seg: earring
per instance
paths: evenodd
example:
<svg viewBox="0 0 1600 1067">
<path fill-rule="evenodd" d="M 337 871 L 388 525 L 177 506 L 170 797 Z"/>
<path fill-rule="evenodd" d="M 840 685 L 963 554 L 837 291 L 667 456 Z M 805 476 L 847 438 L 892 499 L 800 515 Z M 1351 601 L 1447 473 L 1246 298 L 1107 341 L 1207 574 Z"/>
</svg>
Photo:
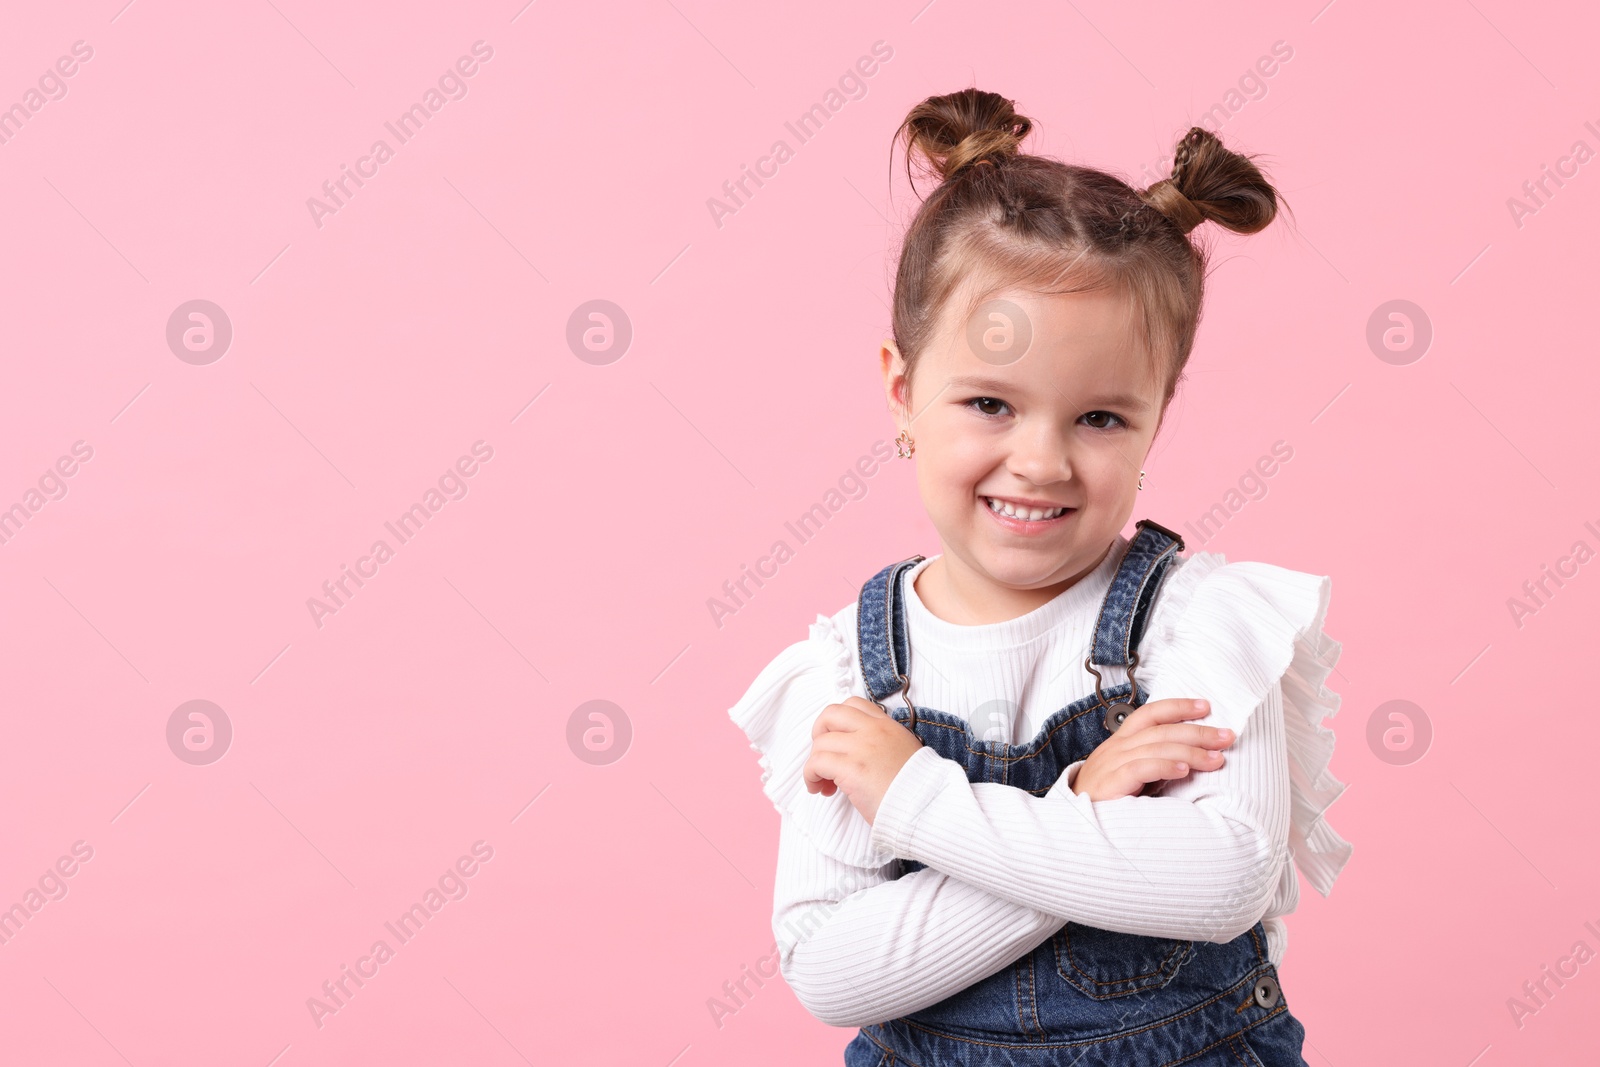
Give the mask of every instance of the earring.
<svg viewBox="0 0 1600 1067">
<path fill-rule="evenodd" d="M 1137 488 L 1141 491 L 1143 488 L 1143 482 L 1145 473 L 1142 469 L 1140 472 L 1140 476 Z"/>
<path fill-rule="evenodd" d="M 911 458 L 914 453 L 914 442 L 907 430 L 902 430 L 895 440 L 897 455 L 901 458 Z"/>
</svg>

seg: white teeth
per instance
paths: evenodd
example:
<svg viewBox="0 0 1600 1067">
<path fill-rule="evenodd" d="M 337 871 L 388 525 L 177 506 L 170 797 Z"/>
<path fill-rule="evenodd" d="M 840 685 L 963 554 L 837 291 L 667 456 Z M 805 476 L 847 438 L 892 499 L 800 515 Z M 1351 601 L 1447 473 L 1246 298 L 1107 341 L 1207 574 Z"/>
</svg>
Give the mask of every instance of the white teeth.
<svg viewBox="0 0 1600 1067">
<path fill-rule="evenodd" d="M 1019 507 L 1003 501 L 985 497 L 986 503 L 993 511 L 1006 516 L 1029 521 L 1038 521 L 1044 519 L 1056 517 L 1071 509 L 1064 507 L 1050 509 L 1034 509 Z"/>
</svg>

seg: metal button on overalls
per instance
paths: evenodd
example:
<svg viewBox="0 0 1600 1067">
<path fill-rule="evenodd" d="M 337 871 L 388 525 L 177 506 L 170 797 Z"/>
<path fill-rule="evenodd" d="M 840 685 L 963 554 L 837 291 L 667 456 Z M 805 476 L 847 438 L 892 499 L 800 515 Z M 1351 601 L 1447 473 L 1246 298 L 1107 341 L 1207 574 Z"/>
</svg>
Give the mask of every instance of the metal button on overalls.
<svg viewBox="0 0 1600 1067">
<path fill-rule="evenodd" d="M 1279 986 L 1275 979 L 1269 975 L 1264 975 L 1256 981 L 1254 989 L 1254 1001 L 1260 1007 L 1270 1009 L 1278 1003 L 1280 992 Z"/>
</svg>

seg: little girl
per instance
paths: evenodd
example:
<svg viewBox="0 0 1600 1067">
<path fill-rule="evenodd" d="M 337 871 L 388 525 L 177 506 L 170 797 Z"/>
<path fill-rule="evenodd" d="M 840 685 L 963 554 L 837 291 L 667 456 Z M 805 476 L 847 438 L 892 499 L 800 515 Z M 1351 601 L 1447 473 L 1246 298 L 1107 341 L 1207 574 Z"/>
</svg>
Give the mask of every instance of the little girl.
<svg viewBox="0 0 1600 1067">
<path fill-rule="evenodd" d="M 773 922 L 784 980 L 821 1021 L 862 1028 L 844 1052 L 847 1067 L 887 1064 L 1300 1065 L 1304 1031 L 1277 980 L 1301 873 L 1326 897 L 1352 849 L 1321 817 L 1345 787 L 1327 771 L 1335 737 L 1321 725 L 1340 699 L 1323 686 L 1341 646 L 1323 634 L 1330 579 L 1204 552 L 1182 557 L 1183 539 L 1149 519 L 1124 538 L 1147 456 L 1194 343 L 1207 256 L 1187 235 L 1204 220 L 1252 234 L 1273 220 L 1279 196 L 1255 165 L 1197 126 L 1178 143 L 1172 176 L 1139 192 L 1108 173 L 1018 152 L 1032 124 L 999 95 L 970 89 L 919 103 L 899 131 L 942 181 L 920 207 L 905 239 L 895 284 L 892 337 L 880 352 L 888 397 L 942 551 L 889 564 L 867 581 L 857 602 L 817 621 L 762 671 L 729 714 L 761 755 L 763 789 L 782 815 Z"/>
</svg>

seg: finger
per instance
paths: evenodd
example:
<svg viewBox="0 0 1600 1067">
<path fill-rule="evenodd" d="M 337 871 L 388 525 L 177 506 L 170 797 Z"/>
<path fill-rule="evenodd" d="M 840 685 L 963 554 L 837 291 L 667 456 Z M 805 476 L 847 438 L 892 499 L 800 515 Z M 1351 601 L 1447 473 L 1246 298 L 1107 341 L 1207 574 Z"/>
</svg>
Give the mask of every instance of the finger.
<svg viewBox="0 0 1600 1067">
<path fill-rule="evenodd" d="M 837 720 L 842 705 L 832 704 L 826 706 L 818 715 L 813 724 L 812 733 L 814 740 L 834 728 L 834 724 Z"/>
<path fill-rule="evenodd" d="M 888 715 L 883 707 L 876 703 L 861 697 L 853 695 L 845 699 L 844 704 L 857 709 L 871 716 L 878 717 Z"/>
<path fill-rule="evenodd" d="M 1194 746 L 1170 742 L 1159 742 L 1139 746 L 1130 752 L 1137 758 L 1154 758 L 1187 763 L 1192 767 L 1202 769 L 1216 769 L 1224 765 L 1226 758 L 1222 752 Z"/>
<path fill-rule="evenodd" d="M 803 766 L 803 777 L 809 792 L 823 791 L 822 784 L 833 785 L 832 774 L 838 773 L 832 769 L 828 753 L 814 752 Z M 831 795 L 831 789 L 823 794 Z"/>
<path fill-rule="evenodd" d="M 1201 748 L 1216 749 L 1225 748 L 1236 742 L 1238 736 L 1231 730 L 1185 723 L 1159 725 L 1148 728 L 1142 735 L 1152 741 L 1176 742 Z"/>
<path fill-rule="evenodd" d="M 830 731 L 850 730 L 850 720 L 860 714 L 858 710 L 843 704 L 832 704 L 825 707 L 813 723 L 812 734 L 815 739 Z"/>
<path fill-rule="evenodd" d="M 847 759 L 861 748 L 854 733 L 831 732 L 814 739 L 805 767 L 809 770 L 817 770 L 819 760 L 823 764 L 822 777 L 834 777 L 836 772 L 841 771 L 841 761 Z"/>
<path fill-rule="evenodd" d="M 1133 732 L 1158 724 L 1176 723 L 1187 719 L 1200 718 L 1210 714 L 1210 702 L 1204 699 L 1176 698 L 1167 698 L 1146 703 L 1137 709 L 1125 719 L 1118 733 L 1132 725 Z"/>
<path fill-rule="evenodd" d="M 860 729 L 871 717 L 859 707 L 845 703 L 828 705 L 814 722 L 812 732 L 814 740 L 829 731 L 844 732 Z"/>
<path fill-rule="evenodd" d="M 1159 758 L 1141 758 L 1124 764 L 1122 770 L 1131 775 L 1134 781 L 1147 783 L 1159 780 L 1184 778 L 1190 771 L 1190 767 L 1185 761 Z"/>
</svg>

